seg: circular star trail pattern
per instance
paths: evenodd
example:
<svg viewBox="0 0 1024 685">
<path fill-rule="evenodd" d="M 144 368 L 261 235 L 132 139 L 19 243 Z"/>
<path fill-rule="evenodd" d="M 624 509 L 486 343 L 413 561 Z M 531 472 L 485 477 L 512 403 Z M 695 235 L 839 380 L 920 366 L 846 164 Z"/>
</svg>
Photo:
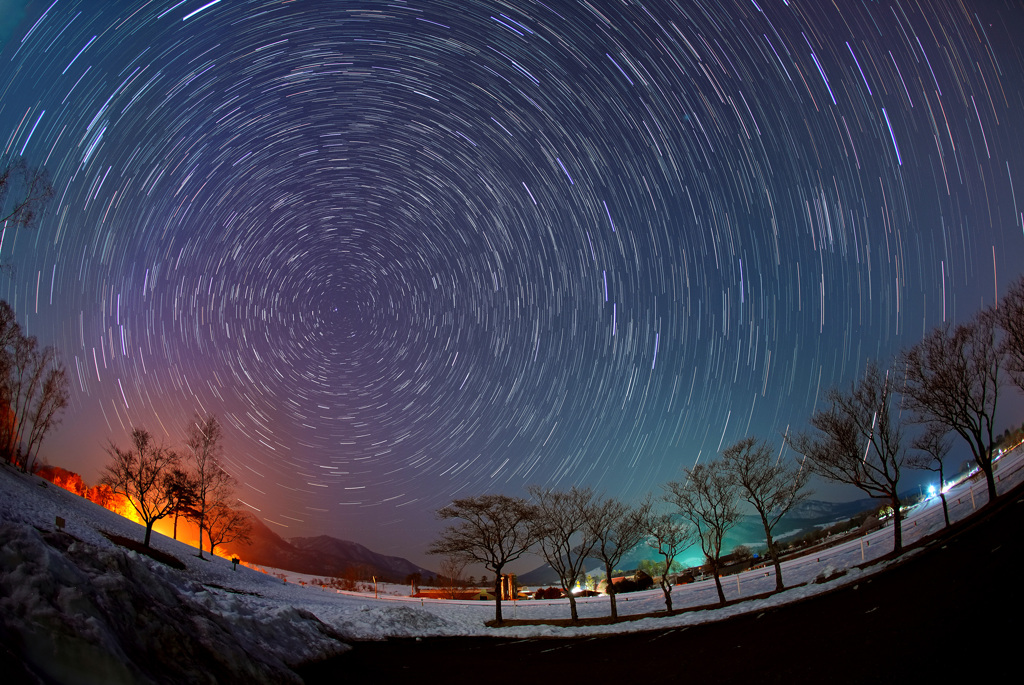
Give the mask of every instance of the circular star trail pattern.
<svg viewBox="0 0 1024 685">
<path fill-rule="evenodd" d="M 46 450 L 89 476 L 104 463 L 103 443 L 141 425 L 174 444 L 195 411 L 217 413 L 228 432 L 227 460 L 241 499 L 287 536 L 325 532 L 398 551 L 420 546 L 436 527 L 431 513 L 457 496 L 521 491 L 526 484 L 586 484 L 629 499 L 651 489 L 745 434 L 772 437 L 803 425 L 829 386 L 853 380 L 869 358 L 884 361 L 935 324 L 968 317 L 1016 276 L 1023 251 L 1022 56 L 1016 41 L 1024 14 L 1018 2 L 804 2 L 792 0 L 298 2 L 176 0 L 102 3 L 49 0 L 16 8 L 3 24 L 0 131 L 3 159 L 47 166 L 57 191 L 37 231 L 5 229 L 1 253 L 17 270 L 0 287 L 30 331 L 61 348 L 73 382 L 73 406 Z"/>
</svg>

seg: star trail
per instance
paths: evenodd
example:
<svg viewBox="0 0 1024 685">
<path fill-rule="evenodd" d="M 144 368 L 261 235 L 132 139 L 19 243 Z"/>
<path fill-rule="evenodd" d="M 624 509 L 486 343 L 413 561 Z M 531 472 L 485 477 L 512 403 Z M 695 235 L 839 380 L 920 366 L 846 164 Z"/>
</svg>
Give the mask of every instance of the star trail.
<svg viewBox="0 0 1024 685">
<path fill-rule="evenodd" d="M 60 348 L 72 380 L 72 401 L 63 424 L 44 445 L 44 456 L 96 482 L 107 438 L 122 442 L 133 425 L 179 445 L 193 411 L 216 413 L 228 432 L 227 461 L 242 501 L 285 537 L 326 533 L 415 559 L 438 526 L 432 513 L 455 497 L 494 492 L 521 494 L 526 485 L 587 485 L 627 498 L 640 496 L 746 434 L 773 438 L 804 425 L 829 386 L 853 380 L 869 358 L 884 361 L 938 323 L 969 317 L 1019 275 L 1024 249 L 1024 95 L 1024 6 L 1013 0 L 811 2 L 796 0 L 424 0 L 418 1 L 50 0 L 13 5 L 0 22 L 0 162 L 43 165 L 52 173 L 55 195 L 36 230 L 4 228 L 0 256 L 15 267 L 0 286 L 29 332 Z"/>
</svg>

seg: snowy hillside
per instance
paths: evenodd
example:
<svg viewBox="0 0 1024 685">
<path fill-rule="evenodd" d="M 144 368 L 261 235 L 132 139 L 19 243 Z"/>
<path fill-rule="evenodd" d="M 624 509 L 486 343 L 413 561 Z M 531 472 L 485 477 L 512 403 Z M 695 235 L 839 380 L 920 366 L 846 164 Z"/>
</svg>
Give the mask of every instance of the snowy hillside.
<svg viewBox="0 0 1024 685">
<path fill-rule="evenodd" d="M 94 504 L 36 478 L 17 473 L 5 466 L 0 469 L 0 626 L 9 660 L 22 661 L 36 674 L 57 682 L 224 681 L 288 682 L 298 680 L 289 667 L 347 649 L 335 633 L 307 611 L 227 590 L 232 576 L 244 577 L 250 593 L 280 581 L 244 568 L 233 574 L 229 560 L 198 560 L 192 549 L 161 537 L 156 546 L 187 564 L 182 572 L 112 544 L 99 531 L 139 539 L 141 527 Z M 64 533 L 55 529 L 58 515 L 67 522 Z"/>
<path fill-rule="evenodd" d="M 155 533 L 152 546 L 184 564 L 182 571 L 113 544 L 103 533 L 141 541 L 142 527 L 40 479 L 0 465 L 0 645 L 0 665 L 7 671 L 22 664 L 28 673 L 58 682 L 280 682 L 297 681 L 290 667 L 346 651 L 345 641 L 420 636 L 496 635 L 508 637 L 566 636 L 661 629 L 696 624 L 785 603 L 858 580 L 869 572 L 854 568 L 865 559 L 879 558 L 891 549 L 891 530 L 886 528 L 816 555 L 786 562 L 784 576 L 788 590 L 759 601 L 742 602 L 722 608 L 601 626 L 559 627 L 547 625 L 527 625 L 490 629 L 484 623 L 493 617 L 493 605 L 487 602 L 430 600 L 340 592 L 288 581 L 219 559 L 198 560 L 193 548 Z M 775 586 L 769 570 L 761 569 L 722 579 L 728 600 L 769 592 Z M 909 512 L 903 539 L 909 544 L 942 526 L 941 508 L 932 499 Z M 568 618 L 566 600 L 506 603 L 505 618 Z M 619 596 L 620 615 L 636 615 L 661 611 L 664 602 L 660 590 Z M 714 583 L 706 581 L 676 588 L 673 593 L 675 607 L 714 605 Z M 953 518 L 962 518 L 984 502 L 984 487 L 974 489 L 968 481 L 949 494 Z M 580 617 L 607 616 L 606 596 L 578 600 Z M 1000 489 L 1013 487 L 1022 477 L 1016 462 L 1002 465 Z M 811 580 L 846 570 L 838 579 L 818 585 Z M 64 531 L 56 529 L 57 516 L 66 520 Z"/>
</svg>

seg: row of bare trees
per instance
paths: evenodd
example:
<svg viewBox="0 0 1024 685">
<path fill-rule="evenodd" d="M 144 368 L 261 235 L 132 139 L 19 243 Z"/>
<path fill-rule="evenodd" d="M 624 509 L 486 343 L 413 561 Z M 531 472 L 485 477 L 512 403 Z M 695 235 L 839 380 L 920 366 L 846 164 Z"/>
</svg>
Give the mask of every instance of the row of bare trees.
<svg viewBox="0 0 1024 685">
<path fill-rule="evenodd" d="M 57 425 L 69 399 L 67 375 L 54 347 L 40 347 L 35 337 L 25 335 L 11 306 L 5 301 L 0 301 L 0 454 L 6 462 L 28 472 L 37 457 L 44 437 Z M 6 229 L 35 228 L 43 209 L 54 194 L 47 170 L 19 162 L 0 167 L 0 224 Z M 0 272 L 13 272 L 13 265 L 0 262 Z"/>
<path fill-rule="evenodd" d="M 248 541 L 251 524 L 248 515 L 237 508 L 238 503 L 234 495 L 235 480 L 223 467 L 223 430 L 215 415 L 201 416 L 197 414 L 188 428 L 183 452 L 179 453 L 154 440 L 148 431 L 141 428 L 132 429 L 130 448 L 123 449 L 111 442 L 106 449 L 110 457 L 101 481 L 116 493 L 125 496 L 145 526 L 144 546 L 149 546 L 153 526 L 157 521 L 170 516 L 175 516 L 175 538 L 178 517 L 183 516 L 197 525 L 199 532 L 199 557 L 203 558 L 204 535 L 212 555 L 218 545 Z"/>
<path fill-rule="evenodd" d="M 667 484 L 660 502 L 672 509 L 658 513 L 650 496 L 634 506 L 599 495 L 589 488 L 552 489 L 535 486 L 528 488 L 530 499 L 501 495 L 486 495 L 458 499 L 438 512 L 439 518 L 458 521 L 447 527 L 429 549 L 429 553 L 443 556 L 448 573 L 458 572 L 468 563 L 479 563 L 495 573 L 495 621 L 502 621 L 501 577 L 506 566 L 534 549 L 558 575 L 562 591 L 569 600 L 571 619 L 578 620 L 574 589 L 588 559 L 599 559 L 605 570 L 612 618 L 618 617 L 613 572 L 623 558 L 645 540 L 664 559 L 660 581 L 668 611 L 672 611 L 670 572 L 676 557 L 697 540 L 716 580 L 720 601 L 725 601 L 718 574 L 725 535 L 740 519 L 739 500 L 744 498 L 758 511 L 765 528 L 769 552 L 776 564 L 778 587 L 783 587 L 777 549 L 771 532 L 783 515 L 806 496 L 807 471 L 772 459 L 768 444 L 747 438 L 724 451 L 722 463 L 699 464 L 685 471 L 683 479 Z"/>
<path fill-rule="evenodd" d="M 7 463 L 28 472 L 37 457 L 45 436 L 58 424 L 69 399 L 68 381 L 66 371 L 53 346 L 41 347 L 35 337 L 25 335 L 11 306 L 5 301 L 0 301 L 0 454 Z"/>
<path fill-rule="evenodd" d="M 944 460 L 951 448 L 951 435 L 964 439 L 985 479 L 990 503 L 997 497 L 992 465 L 996 454 L 995 419 L 1005 369 L 1018 388 L 1024 389 L 1024 276 L 1012 286 L 998 306 L 983 310 L 961 325 L 944 324 L 898 356 L 890 369 L 869 361 L 862 377 L 847 388 L 832 388 L 826 397 L 827 406 L 811 415 L 808 430 L 784 436 L 783 450 L 758 437 L 745 437 L 723 450 L 720 458 L 685 469 L 681 478 L 666 484 L 660 502 L 671 510 L 655 512 L 650 496 L 635 506 L 599 496 L 588 488 L 554 489 L 530 486 L 528 499 L 496 494 L 459 499 L 439 511 L 439 518 L 459 521 L 444 530 L 428 551 L 462 563 L 479 563 L 495 573 L 495 621 L 502 621 L 500 581 L 504 568 L 534 548 L 558 574 L 574 621 L 578 614 L 572 590 L 588 558 L 600 558 L 609 579 L 622 558 L 645 540 L 663 559 L 662 585 L 668 610 L 672 609 L 669 572 L 676 557 L 696 540 L 715 580 L 720 602 L 726 602 L 719 577 L 725 535 L 740 521 L 742 501 L 755 511 L 762 524 L 779 591 L 785 588 L 774 531 L 779 521 L 810 494 L 806 487 L 812 473 L 831 481 L 851 485 L 888 504 L 892 511 L 895 554 L 903 551 L 899 485 L 904 468 L 931 469 L 944 481 Z M 608 584 L 611 616 L 617 615 L 613 583 Z M 786 445 L 804 458 L 800 461 L 782 458 Z M 944 496 L 943 508 L 947 526 L 949 519 Z"/>
<path fill-rule="evenodd" d="M 867 364 L 863 377 L 844 390 L 835 388 L 828 393 L 828 407 L 812 415 L 810 422 L 813 431 L 798 434 L 789 441 L 796 451 L 807 456 L 811 468 L 828 480 L 855 485 L 870 496 L 888 501 L 892 509 L 895 553 L 902 551 L 902 518 L 899 503 L 899 483 L 903 468 L 932 469 L 944 481 L 944 460 L 952 446 L 952 438 L 958 437 L 966 444 L 980 472 L 984 475 L 989 504 L 997 499 L 994 463 L 997 455 L 996 422 L 998 405 L 1007 375 L 1017 389 L 1024 389 L 1024 277 L 1016 280 L 998 305 L 980 310 L 973 318 L 959 325 L 947 323 L 932 330 L 921 341 L 898 354 L 891 368 L 882 370 L 874 361 Z M 940 487 L 945 523 L 949 525 L 948 505 Z M 908 431 L 917 433 L 908 440 Z"/>
</svg>

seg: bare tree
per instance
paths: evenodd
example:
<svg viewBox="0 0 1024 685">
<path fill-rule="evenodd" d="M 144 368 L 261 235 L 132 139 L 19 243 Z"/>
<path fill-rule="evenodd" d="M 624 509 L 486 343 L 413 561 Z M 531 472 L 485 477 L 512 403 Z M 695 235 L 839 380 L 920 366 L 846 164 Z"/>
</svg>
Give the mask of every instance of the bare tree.
<svg viewBox="0 0 1024 685">
<path fill-rule="evenodd" d="M 1001 383 L 1000 371 L 1002 354 L 996 342 L 996 323 L 998 318 L 995 310 L 987 309 L 980 312 L 969 322 L 955 327 L 946 324 L 933 330 L 922 340 L 901 355 L 900 362 L 905 374 L 905 383 L 902 391 L 905 407 L 914 413 L 916 422 L 930 424 L 940 424 L 961 437 L 969 446 L 976 463 L 986 478 L 989 503 L 994 502 L 997 496 L 993 471 L 995 418 Z"/>
<path fill-rule="evenodd" d="M 1006 367 L 1011 379 L 1018 388 L 1024 390 L 1024 275 L 1012 284 L 1002 300 L 996 312 L 997 323 L 1004 333 L 1000 346 L 1000 350 L 1005 356 Z"/>
<path fill-rule="evenodd" d="M 438 580 L 444 584 L 447 588 L 447 592 L 450 599 L 457 599 L 457 590 L 465 587 L 466 581 L 462 579 L 462 575 L 468 563 L 465 558 L 455 555 L 450 554 L 443 556 L 439 564 L 439 576 Z"/>
<path fill-rule="evenodd" d="M 16 227 L 33 227 L 42 208 L 53 197 L 53 189 L 48 172 L 43 167 L 31 167 L 22 161 L 0 169 L 0 224 L 7 224 Z"/>
<path fill-rule="evenodd" d="M 22 335 L 20 326 L 15 321 L 9 344 L 4 351 L 6 374 L 4 378 L 3 398 L 12 418 L 4 426 L 4 443 L 0 446 L 7 462 L 20 466 L 24 454 L 23 445 L 24 430 L 32 402 L 42 383 L 43 366 L 39 362 L 40 354 L 36 338 Z"/>
<path fill-rule="evenodd" d="M 853 485 L 872 497 L 883 499 L 892 506 L 894 526 L 894 553 L 902 552 L 902 520 L 898 490 L 899 479 L 906 455 L 903 443 L 903 425 L 898 414 L 893 416 L 894 381 L 887 370 L 884 377 L 875 362 L 868 362 L 864 377 L 844 392 L 832 387 L 828 394 L 829 408 L 815 413 L 810 420 L 811 426 L 818 431 L 818 435 L 798 434 L 789 441 L 796 451 L 806 456 L 814 472 L 831 481 Z"/>
<path fill-rule="evenodd" d="M 773 537 L 773 531 L 780 520 L 796 506 L 809 496 L 806 486 L 811 472 L 798 464 L 783 462 L 780 454 L 778 458 L 773 458 L 773 449 L 769 442 L 752 437 L 747 437 L 736 442 L 722 452 L 724 467 L 738 488 L 739 496 L 750 504 L 760 517 L 766 537 L 767 549 L 775 568 L 776 591 L 782 591 L 784 587 L 778 549 Z"/>
<path fill-rule="evenodd" d="M 559 576 L 562 589 L 569 600 L 572 621 L 577 622 L 578 616 L 573 587 L 583 573 L 585 563 L 597 543 L 597 539 L 587 522 L 594 518 L 595 497 L 592 489 L 572 487 L 568 490 L 556 490 L 532 485 L 528 489 L 534 500 L 534 517 L 532 523 L 535 538 L 539 544 L 542 556 Z"/>
<path fill-rule="evenodd" d="M 729 556 L 732 558 L 733 562 L 747 562 L 753 559 L 754 555 L 751 549 L 746 545 L 741 544 L 734 546 Z"/>
<path fill-rule="evenodd" d="M 664 595 L 667 612 L 673 611 L 671 592 L 673 588 L 669 577 L 676 557 L 685 550 L 695 537 L 695 531 L 694 527 L 670 514 L 662 514 L 648 518 L 648 530 L 649 536 L 647 544 L 661 555 L 663 560 L 658 566 L 660 579 L 659 583 Z"/>
<path fill-rule="evenodd" d="M 13 309 L 6 301 L 0 300 L 0 454 L 7 463 L 11 463 L 15 456 L 10 446 L 15 434 L 16 422 L 16 416 L 12 403 L 11 375 L 16 341 L 21 338 L 21 328 L 17 320 Z"/>
<path fill-rule="evenodd" d="M 593 553 L 605 566 L 607 581 L 607 591 L 610 598 L 610 614 L 613 619 L 617 618 L 617 610 L 614 584 L 612 582 L 612 574 L 615 567 L 625 555 L 640 544 L 647 532 L 651 505 L 649 497 L 635 507 L 631 507 L 614 498 L 609 498 L 601 502 L 596 502 L 590 510 L 592 515 L 587 524 L 590 534 L 596 541 Z"/>
<path fill-rule="evenodd" d="M 67 405 L 69 396 L 67 376 L 54 347 L 40 348 L 36 338 L 24 336 L 12 309 L 7 302 L 0 301 L 0 340 L 3 344 L 0 355 L 0 409 L 6 415 L 0 422 L 0 451 L 8 463 L 12 463 L 27 472 L 37 456 L 44 437 L 59 423 L 61 414 Z"/>
<path fill-rule="evenodd" d="M 31 167 L 22 161 L 13 164 L 9 164 L 0 170 L 0 227 L 33 228 L 36 224 L 41 211 L 53 196 L 53 188 L 48 172 L 43 167 Z M 0 271 L 13 271 L 13 266 L 6 262 L 0 265 Z"/>
<path fill-rule="evenodd" d="M 216 547 L 225 544 L 238 543 L 247 544 L 251 542 L 250 534 L 252 527 L 251 519 L 248 513 L 232 507 L 222 501 L 218 501 L 208 510 L 206 518 L 206 529 L 210 544 L 210 552 L 213 556 Z"/>
<path fill-rule="evenodd" d="M 713 573 L 720 602 L 726 602 L 719 575 L 719 568 L 725 534 L 739 521 L 740 513 L 737 504 L 738 493 L 730 477 L 722 468 L 719 463 L 698 464 L 684 472 L 684 479 L 667 483 L 665 499 L 678 508 L 681 515 L 693 524 L 702 548 Z"/>
<path fill-rule="evenodd" d="M 950 526 L 950 521 L 944 487 L 944 460 L 951 448 L 946 427 L 939 424 L 933 424 L 928 426 L 925 432 L 920 435 L 913 441 L 912 447 L 920 452 L 907 458 L 906 465 L 911 468 L 927 470 L 935 472 L 939 475 L 939 485 L 938 492 L 942 502 L 944 518 L 946 527 Z"/>
<path fill-rule="evenodd" d="M 428 549 L 429 554 L 460 557 L 468 562 L 477 562 L 494 572 L 495 622 L 502 622 L 501 595 L 502 572 L 505 566 L 525 554 L 533 543 L 530 524 L 533 514 L 532 508 L 525 499 L 502 495 L 482 495 L 474 497 L 459 499 L 438 511 L 438 517 L 444 520 L 459 519 L 460 524 L 447 527 Z"/>
<path fill-rule="evenodd" d="M 223 468 L 222 461 L 223 446 L 223 430 L 217 418 L 211 414 L 204 417 L 196 414 L 188 430 L 186 441 L 186 458 L 191 465 L 194 494 L 192 511 L 190 517 L 199 526 L 199 557 L 203 559 L 203 531 L 209 533 L 209 525 L 207 520 L 212 510 L 219 505 L 224 505 L 232 500 L 231 494 L 235 483 L 234 478 Z"/>
<path fill-rule="evenodd" d="M 169 473 L 167 479 L 167 486 L 169 494 L 173 498 L 173 502 L 170 514 L 174 516 L 173 539 L 178 539 L 176 538 L 179 517 L 184 515 L 187 519 L 195 514 L 195 481 L 190 473 L 176 466 Z"/>
<path fill-rule="evenodd" d="M 112 460 L 105 468 L 100 482 L 110 487 L 113 492 L 124 495 L 142 520 L 145 526 L 144 546 L 149 547 L 153 524 L 170 514 L 174 500 L 167 486 L 168 476 L 178 462 L 177 454 L 163 446 L 155 444 L 150 434 L 144 429 L 134 428 L 131 435 L 132 447 L 124 451 L 111 442 L 106 449 Z"/>
<path fill-rule="evenodd" d="M 69 399 L 68 381 L 66 371 L 62 364 L 56 360 L 55 350 L 48 361 L 46 351 L 55 349 L 49 347 L 44 349 L 39 361 L 40 366 L 45 368 L 43 380 L 35 399 L 29 410 L 26 423 L 30 426 L 25 453 L 21 466 L 23 471 L 28 471 L 37 458 L 44 438 L 53 428 L 59 425 L 63 411 L 67 406 Z"/>
</svg>

